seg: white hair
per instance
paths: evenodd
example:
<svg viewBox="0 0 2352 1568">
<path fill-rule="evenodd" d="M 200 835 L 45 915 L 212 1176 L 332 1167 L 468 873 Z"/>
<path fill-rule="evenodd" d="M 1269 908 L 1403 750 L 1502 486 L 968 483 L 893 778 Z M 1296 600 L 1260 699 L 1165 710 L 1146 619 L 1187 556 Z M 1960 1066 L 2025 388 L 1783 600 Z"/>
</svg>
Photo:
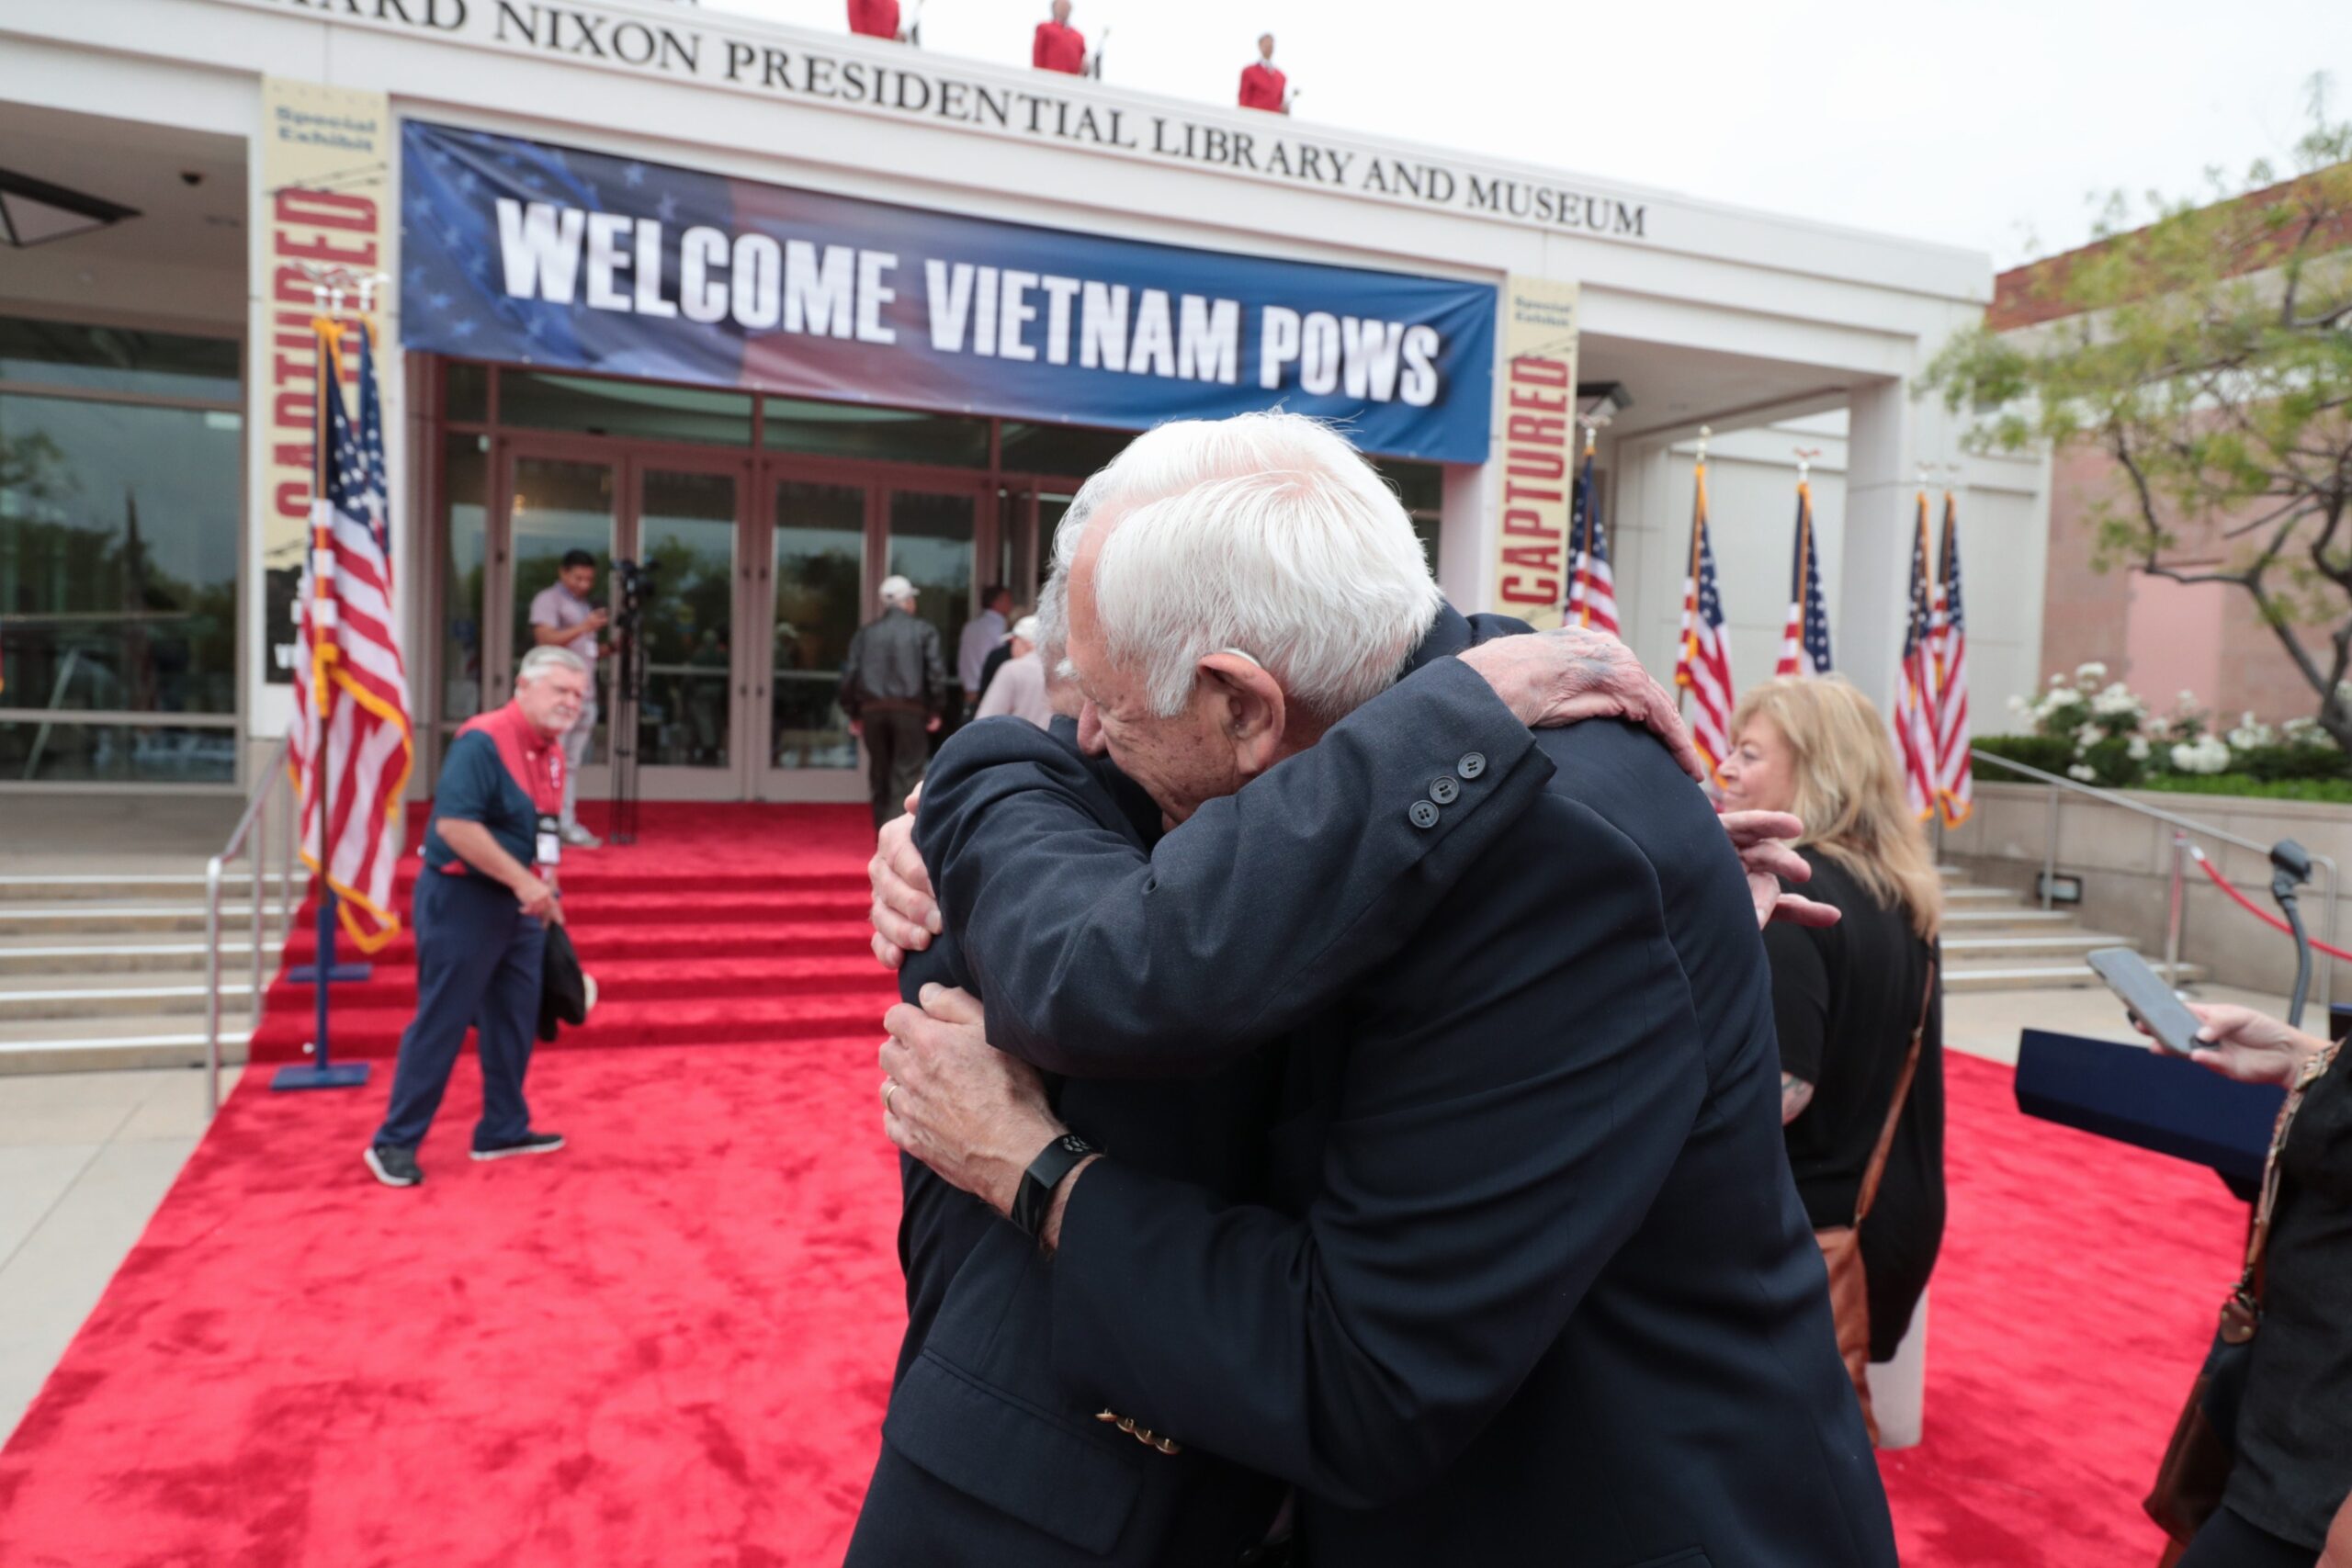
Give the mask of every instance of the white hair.
<svg viewBox="0 0 2352 1568">
<path fill-rule="evenodd" d="M 1008 634 L 1010 637 L 1030 642 L 1035 647 L 1039 641 L 1039 617 L 1034 614 L 1023 617 L 1013 623 Z"/>
<path fill-rule="evenodd" d="M 1036 648 L 1044 660 L 1048 676 L 1060 682 L 1076 679 L 1067 659 L 1068 626 L 1068 570 L 1057 566 L 1041 590 L 1035 619 L 1037 624 Z"/>
<path fill-rule="evenodd" d="M 1151 711 L 1162 717 L 1177 713 L 1192 694 L 1200 658 L 1234 649 L 1256 659 L 1310 715 L 1333 722 L 1392 684 L 1443 604 L 1422 547 L 1398 497 L 1353 447 L 1329 427 L 1305 416 L 1275 412 L 1165 424 L 1140 437 L 1083 486 L 1056 542 L 1056 575 L 1066 574 L 1083 532 L 1099 518 L 1111 529 L 1096 558 L 1092 601 L 1109 658 L 1138 668 Z"/>
<path fill-rule="evenodd" d="M 593 672 L 587 660 L 569 648 L 548 643 L 535 648 L 520 660 L 515 679 L 518 685 L 528 682 L 552 669 L 568 669 L 586 678 L 592 677 Z"/>
<path fill-rule="evenodd" d="M 910 581 L 902 575 L 892 575 L 886 578 L 880 585 L 878 592 L 881 602 L 886 604 L 913 604 L 917 600 L 917 592 Z"/>
</svg>

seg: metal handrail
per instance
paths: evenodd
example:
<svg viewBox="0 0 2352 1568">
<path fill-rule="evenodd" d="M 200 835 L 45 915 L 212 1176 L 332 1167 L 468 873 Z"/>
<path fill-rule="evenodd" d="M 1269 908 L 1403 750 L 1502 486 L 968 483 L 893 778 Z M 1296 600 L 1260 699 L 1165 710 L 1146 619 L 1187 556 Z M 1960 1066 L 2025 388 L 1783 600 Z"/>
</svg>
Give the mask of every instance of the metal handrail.
<svg viewBox="0 0 2352 1568">
<path fill-rule="evenodd" d="M 296 816 L 288 765 L 289 741 L 282 739 L 264 765 L 262 776 L 222 851 L 208 861 L 206 901 L 207 1000 L 206 1055 L 208 1119 L 218 1112 L 220 1062 L 220 892 L 224 871 L 251 842 L 251 975 L 249 1001 L 252 1028 L 257 1032 L 261 1021 L 264 994 L 262 981 L 266 930 L 264 893 L 270 801 L 282 791 L 287 794 L 285 859 L 279 869 L 278 913 L 290 924 L 291 868 L 296 856 L 293 830 Z"/>
<path fill-rule="evenodd" d="M 2169 825 L 2174 830 L 2165 959 L 2166 981 L 2177 984 L 2185 907 L 2185 869 L 2188 839 L 2191 835 L 2238 847 L 2267 858 L 2273 847 L 2180 815 L 2149 806 L 2112 790 L 2084 784 L 1978 748 L 1970 747 L 1971 760 L 2034 779 L 2050 789 L 2041 893 L 2042 908 L 2052 909 L 2056 866 L 2059 791 L 2071 792 Z M 2313 852 L 2311 860 L 2326 869 L 2325 905 L 2323 913 L 2323 941 L 2336 946 L 2340 871 L 2334 857 Z M 2318 968 L 2319 1005 L 2324 1013 L 2331 1006 L 2333 965 Z"/>
</svg>

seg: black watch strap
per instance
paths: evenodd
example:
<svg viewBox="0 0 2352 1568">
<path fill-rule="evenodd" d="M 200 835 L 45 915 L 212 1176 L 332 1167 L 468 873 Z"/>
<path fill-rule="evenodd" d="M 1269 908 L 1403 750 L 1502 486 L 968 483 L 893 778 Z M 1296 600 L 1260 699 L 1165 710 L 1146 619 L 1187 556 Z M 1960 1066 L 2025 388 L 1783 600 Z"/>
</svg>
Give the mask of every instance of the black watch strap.
<svg viewBox="0 0 2352 1568">
<path fill-rule="evenodd" d="M 1027 1168 L 1017 1190 L 1010 1218 L 1034 1240 L 1040 1240 L 1056 1188 L 1078 1164 L 1090 1156 L 1103 1152 L 1078 1134 L 1067 1133 L 1051 1140 Z"/>
</svg>

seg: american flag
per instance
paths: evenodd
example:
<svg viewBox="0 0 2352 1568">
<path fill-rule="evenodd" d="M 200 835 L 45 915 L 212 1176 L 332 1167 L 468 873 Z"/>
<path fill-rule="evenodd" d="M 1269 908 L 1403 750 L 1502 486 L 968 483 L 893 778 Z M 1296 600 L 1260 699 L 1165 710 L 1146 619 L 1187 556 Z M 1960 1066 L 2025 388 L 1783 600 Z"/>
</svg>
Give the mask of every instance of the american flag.
<svg viewBox="0 0 2352 1568">
<path fill-rule="evenodd" d="M 1936 732 L 1935 660 L 1931 582 L 1928 547 L 1928 500 L 1924 488 L 1918 493 L 1906 613 L 1906 626 L 1893 718 L 1897 752 L 1904 763 L 1907 799 L 1916 815 L 1924 820 L 1934 811 L 1939 795 Z"/>
<path fill-rule="evenodd" d="M 1832 669 L 1829 626 L 1813 528 L 1813 513 L 1809 484 L 1801 479 L 1798 488 L 1795 553 L 1793 565 L 1792 592 L 1782 649 L 1775 671 L 1776 676 L 1807 676 L 1826 673 Z"/>
<path fill-rule="evenodd" d="M 400 930 L 390 899 L 399 850 L 394 829 L 413 758 L 404 672 L 393 609 L 382 480 L 380 412 L 372 384 L 361 387 L 362 426 L 355 430 L 341 392 L 340 328 L 322 321 L 319 350 L 322 449 L 320 483 L 311 503 L 312 541 L 297 600 L 298 646 L 308 679 L 297 682 L 291 761 L 303 827 L 302 858 L 314 873 L 322 869 L 322 790 L 327 801 L 325 881 L 339 897 L 341 924 L 363 952 L 378 951 Z M 372 378 L 372 363 L 363 338 L 357 364 Z"/>
<path fill-rule="evenodd" d="M 1715 567 L 1707 531 L 1707 504 L 1703 459 L 1696 466 L 1690 564 L 1685 584 L 1680 648 L 1675 672 L 1676 683 L 1690 692 L 1694 708 L 1691 738 L 1713 775 L 1729 751 L 1728 720 L 1734 705 L 1735 690 L 1729 666 L 1728 643 Z"/>
<path fill-rule="evenodd" d="M 1593 436 L 1588 429 L 1583 463 L 1573 496 L 1571 530 L 1573 567 L 1566 619 L 1617 636 L 1621 632 L 1605 533 L 1601 525 L 1594 471 Z"/>
<path fill-rule="evenodd" d="M 1932 629 L 1936 679 L 1935 729 L 1939 796 L 1945 824 L 1955 827 L 1965 821 L 1973 810 L 1966 662 L 1966 637 L 1954 496 L 1944 492 L 1939 584 Z"/>
</svg>

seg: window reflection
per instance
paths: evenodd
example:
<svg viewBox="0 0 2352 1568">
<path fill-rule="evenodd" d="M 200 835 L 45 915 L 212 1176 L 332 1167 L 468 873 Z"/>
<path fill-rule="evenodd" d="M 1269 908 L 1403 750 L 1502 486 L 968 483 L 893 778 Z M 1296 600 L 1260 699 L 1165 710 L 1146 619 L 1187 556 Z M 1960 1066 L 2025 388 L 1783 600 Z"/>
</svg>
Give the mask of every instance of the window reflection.
<svg viewBox="0 0 2352 1568">
<path fill-rule="evenodd" d="M 235 669 L 241 420 L 234 412 L 160 408 L 0 393 L 0 619 L 6 623 L 5 705 L 56 711 L 228 714 L 236 712 Z"/>
</svg>

